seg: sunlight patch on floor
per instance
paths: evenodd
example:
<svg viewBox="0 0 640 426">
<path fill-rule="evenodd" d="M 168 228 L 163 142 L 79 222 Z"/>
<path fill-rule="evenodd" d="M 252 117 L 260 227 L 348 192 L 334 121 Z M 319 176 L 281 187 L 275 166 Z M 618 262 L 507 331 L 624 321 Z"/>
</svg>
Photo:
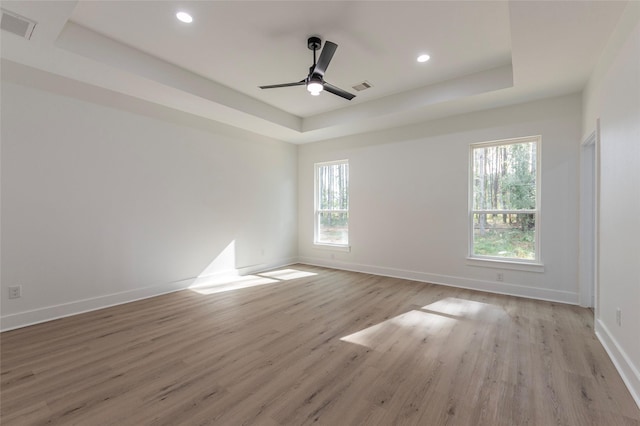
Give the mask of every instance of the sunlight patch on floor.
<svg viewBox="0 0 640 426">
<path fill-rule="evenodd" d="M 226 274 L 221 276 L 205 277 L 206 278 L 199 277 L 194 284 L 189 287 L 189 289 L 200 294 L 207 295 L 229 291 L 271 284 L 317 275 L 316 273 L 309 272 L 292 269 L 283 269 L 281 270 L 273 271 L 251 275 L 240 276 L 233 274 Z"/>
<path fill-rule="evenodd" d="M 207 295 L 240 289 L 253 287 L 280 282 L 278 280 L 252 275 L 248 275 L 246 276 L 236 276 L 215 278 L 208 282 L 191 286 L 189 289 L 200 294 Z"/>
<path fill-rule="evenodd" d="M 426 311 L 432 312 L 454 317 L 470 319 L 478 319 L 485 316 L 505 315 L 505 311 L 491 304 L 451 297 L 447 297 L 431 304 L 424 306 L 422 309 Z"/>
<path fill-rule="evenodd" d="M 293 269 L 283 269 L 281 270 L 266 272 L 258 274 L 259 276 L 273 278 L 279 280 L 285 281 L 289 280 L 313 276 L 317 275 L 316 273 L 305 271 L 301 271 Z"/>
<path fill-rule="evenodd" d="M 364 329 L 355 333 L 342 337 L 341 341 L 352 343 L 367 347 L 371 349 L 382 349 L 389 344 L 389 341 L 399 337 L 406 338 L 424 339 L 426 336 L 440 334 L 448 330 L 454 326 L 457 320 L 452 318 L 434 313 L 430 313 L 419 310 L 412 310 L 410 311 Z"/>
</svg>

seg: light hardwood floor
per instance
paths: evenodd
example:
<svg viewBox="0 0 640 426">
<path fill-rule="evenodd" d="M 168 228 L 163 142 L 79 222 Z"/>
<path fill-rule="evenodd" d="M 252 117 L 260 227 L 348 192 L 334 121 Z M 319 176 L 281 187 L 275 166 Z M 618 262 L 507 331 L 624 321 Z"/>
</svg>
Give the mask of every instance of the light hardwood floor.
<svg viewBox="0 0 640 426">
<path fill-rule="evenodd" d="M 314 275 L 296 278 L 296 272 L 269 274 L 274 283 L 213 293 L 215 288 L 201 289 L 201 293 L 188 290 L 7 332 L 1 334 L 1 424 L 5 426 L 38 424 L 119 425 L 308 425 L 544 425 L 640 425 L 640 412 L 594 334 L 591 311 L 568 305 L 517 298 L 369 275 L 294 264 L 290 269 Z"/>
</svg>

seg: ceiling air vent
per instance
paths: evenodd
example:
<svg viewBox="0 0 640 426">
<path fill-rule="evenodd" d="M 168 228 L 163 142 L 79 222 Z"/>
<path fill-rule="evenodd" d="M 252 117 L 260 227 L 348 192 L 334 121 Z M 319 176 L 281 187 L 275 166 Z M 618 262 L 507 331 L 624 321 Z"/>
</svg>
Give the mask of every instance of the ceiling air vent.
<svg viewBox="0 0 640 426">
<path fill-rule="evenodd" d="M 36 22 L 24 17 L 1 8 L 1 13 L 0 28 L 5 31 L 15 34 L 26 39 L 30 39 L 36 26 Z"/>
<path fill-rule="evenodd" d="M 370 88 L 374 86 L 373 85 L 367 81 L 364 81 L 362 82 L 352 86 L 353 89 L 357 91 L 362 91 Z"/>
</svg>

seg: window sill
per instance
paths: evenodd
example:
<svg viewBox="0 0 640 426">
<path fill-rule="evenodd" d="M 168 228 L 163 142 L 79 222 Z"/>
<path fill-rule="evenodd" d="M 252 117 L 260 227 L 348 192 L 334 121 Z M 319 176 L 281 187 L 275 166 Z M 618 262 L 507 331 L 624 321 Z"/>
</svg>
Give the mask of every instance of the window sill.
<svg viewBox="0 0 640 426">
<path fill-rule="evenodd" d="M 324 250 L 336 251 L 345 252 L 350 252 L 350 246 L 348 245 L 342 245 L 323 243 L 319 243 L 315 242 L 314 244 L 314 248 Z"/>
<path fill-rule="evenodd" d="M 513 261 L 472 257 L 467 257 L 466 265 L 477 267 L 482 267 L 513 270 L 529 272 L 544 273 L 544 265 L 540 263 L 534 263 Z"/>
</svg>

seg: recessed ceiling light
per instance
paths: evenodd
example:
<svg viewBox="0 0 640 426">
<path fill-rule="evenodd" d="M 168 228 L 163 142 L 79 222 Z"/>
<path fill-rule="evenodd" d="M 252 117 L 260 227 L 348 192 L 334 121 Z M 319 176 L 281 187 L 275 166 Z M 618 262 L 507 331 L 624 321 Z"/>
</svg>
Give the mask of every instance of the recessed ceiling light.
<svg viewBox="0 0 640 426">
<path fill-rule="evenodd" d="M 177 19 L 185 23 L 191 23 L 193 20 L 192 16 L 190 14 L 181 11 L 176 14 Z"/>
<path fill-rule="evenodd" d="M 423 63 L 423 62 L 427 62 L 430 58 L 430 56 L 426 54 L 423 54 L 417 57 L 417 61 Z"/>
</svg>

